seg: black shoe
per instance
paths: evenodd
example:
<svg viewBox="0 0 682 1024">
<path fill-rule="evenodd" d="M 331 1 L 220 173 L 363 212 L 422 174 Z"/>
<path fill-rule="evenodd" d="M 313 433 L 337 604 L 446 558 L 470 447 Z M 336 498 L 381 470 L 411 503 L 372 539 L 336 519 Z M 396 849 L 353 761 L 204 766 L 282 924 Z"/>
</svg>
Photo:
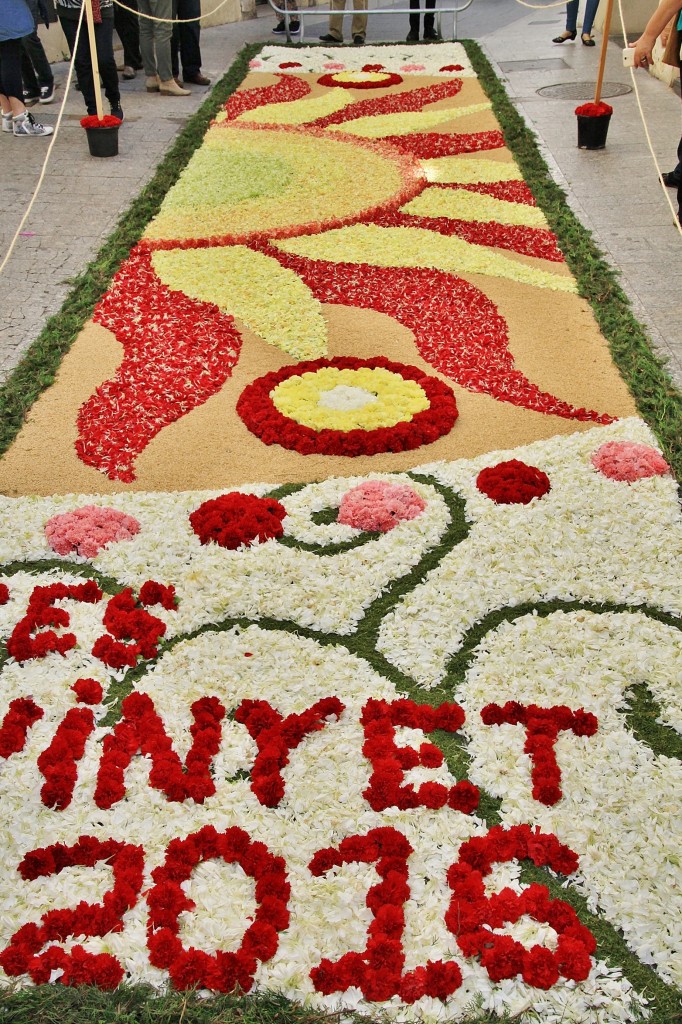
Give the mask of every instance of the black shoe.
<svg viewBox="0 0 682 1024">
<path fill-rule="evenodd" d="M 280 21 L 272 30 L 273 34 L 286 35 L 286 29 L 284 21 Z M 300 30 L 300 22 L 291 20 L 289 24 L 289 34 L 297 34 Z"/>
<path fill-rule="evenodd" d="M 413 30 L 411 29 L 408 34 L 406 38 L 406 43 L 415 43 L 419 42 L 419 34 L 418 30 Z"/>
<path fill-rule="evenodd" d="M 24 91 L 23 98 L 23 102 L 26 107 L 30 107 L 38 103 L 40 99 L 40 94 L 31 94 Z"/>
<path fill-rule="evenodd" d="M 327 43 L 332 43 L 336 45 L 341 45 L 343 41 L 342 39 L 340 40 L 333 36 L 329 32 L 319 37 L 320 41 Z"/>
<path fill-rule="evenodd" d="M 661 180 L 664 185 L 669 188 L 678 188 L 682 183 L 682 179 L 674 172 L 665 172 L 661 174 Z"/>
<path fill-rule="evenodd" d="M 199 72 L 195 75 L 183 76 L 183 82 L 186 84 L 192 84 L 200 86 L 206 86 L 210 85 L 211 81 L 210 79 Z"/>
<path fill-rule="evenodd" d="M 54 98 L 55 87 L 53 82 L 52 84 L 40 87 L 40 93 L 39 102 L 43 104 L 49 104 L 53 102 Z"/>
<path fill-rule="evenodd" d="M 353 36 L 353 45 L 359 46 L 364 45 L 365 40 L 363 36 L 357 34 Z"/>
<path fill-rule="evenodd" d="M 576 30 L 572 31 L 566 31 L 561 35 L 557 37 L 553 38 L 552 42 L 556 43 L 561 44 L 568 41 L 574 41 L 577 36 L 577 31 Z"/>
<path fill-rule="evenodd" d="M 111 106 L 111 116 L 118 118 L 122 123 L 124 119 L 124 114 L 122 109 L 120 105 L 116 106 Z"/>
<path fill-rule="evenodd" d="M 425 30 L 423 36 L 424 41 L 441 41 L 442 38 L 440 34 L 433 29 L 429 30 Z"/>
<path fill-rule="evenodd" d="M 584 46 L 590 47 L 594 47 L 596 44 L 594 39 L 588 33 L 583 33 L 581 36 L 581 41 Z"/>
</svg>

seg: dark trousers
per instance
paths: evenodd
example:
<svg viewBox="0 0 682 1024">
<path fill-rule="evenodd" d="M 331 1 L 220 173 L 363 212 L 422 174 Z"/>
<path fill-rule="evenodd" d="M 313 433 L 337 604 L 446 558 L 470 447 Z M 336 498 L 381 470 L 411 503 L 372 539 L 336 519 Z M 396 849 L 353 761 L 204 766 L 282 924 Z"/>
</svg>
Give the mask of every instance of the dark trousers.
<svg viewBox="0 0 682 1024">
<path fill-rule="evenodd" d="M 22 75 L 25 92 L 31 96 L 38 96 L 42 87 L 52 87 L 54 83 L 54 78 L 41 41 L 37 32 L 37 27 L 39 16 L 37 0 L 26 0 L 34 20 L 34 32 L 22 39 Z"/>
<path fill-rule="evenodd" d="M 95 38 L 100 75 L 103 83 L 106 97 L 112 107 L 120 106 L 120 95 L 117 70 L 113 50 L 113 18 L 103 17 L 102 22 L 95 25 Z M 74 61 L 78 84 L 83 96 L 88 114 L 97 114 L 88 33 L 84 17 Z M 78 21 L 60 16 L 60 22 L 71 53 L 74 54 Z"/>
<path fill-rule="evenodd" d="M 420 23 L 420 13 L 410 13 L 409 18 L 410 31 L 419 33 Z M 434 14 L 424 13 L 424 32 L 432 32 L 434 28 Z M 423 6 L 431 8 L 435 8 L 435 0 L 426 0 L 425 4 L 417 0 L 411 0 L 409 5 L 411 9 L 418 9 Z"/>
<path fill-rule="evenodd" d="M 21 70 L 21 39 L 0 41 L 0 91 L 3 95 L 17 99 L 23 103 L 23 88 Z"/>
<path fill-rule="evenodd" d="M 196 21 L 188 24 L 174 24 L 171 45 L 172 68 L 174 77 L 178 77 L 180 62 L 184 77 L 192 77 L 200 73 L 201 69 L 200 34 L 200 22 Z M 173 0 L 173 15 L 181 19 L 196 18 L 201 14 L 201 0 Z"/>
<path fill-rule="evenodd" d="M 143 68 L 139 42 L 139 16 L 115 4 L 114 9 L 114 25 L 123 47 L 124 58 L 123 64 L 137 70 Z M 125 0 L 127 6 L 137 10 L 137 0 Z"/>
<path fill-rule="evenodd" d="M 36 30 L 32 34 L 23 38 L 21 42 L 22 46 L 21 68 L 24 86 L 26 93 L 31 96 L 38 96 L 41 87 L 52 87 L 54 78 L 41 41 Z"/>
</svg>

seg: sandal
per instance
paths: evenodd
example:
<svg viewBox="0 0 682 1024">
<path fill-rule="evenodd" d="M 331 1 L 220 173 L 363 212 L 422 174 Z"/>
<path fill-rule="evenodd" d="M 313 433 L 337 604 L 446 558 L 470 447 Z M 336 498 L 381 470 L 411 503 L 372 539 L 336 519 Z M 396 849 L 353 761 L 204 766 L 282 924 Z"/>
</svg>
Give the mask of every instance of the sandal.
<svg viewBox="0 0 682 1024">
<path fill-rule="evenodd" d="M 559 44 L 563 43 L 567 41 L 572 41 L 576 39 L 577 34 L 577 30 L 571 31 L 567 30 L 559 36 L 554 38 L 552 41 Z"/>
</svg>

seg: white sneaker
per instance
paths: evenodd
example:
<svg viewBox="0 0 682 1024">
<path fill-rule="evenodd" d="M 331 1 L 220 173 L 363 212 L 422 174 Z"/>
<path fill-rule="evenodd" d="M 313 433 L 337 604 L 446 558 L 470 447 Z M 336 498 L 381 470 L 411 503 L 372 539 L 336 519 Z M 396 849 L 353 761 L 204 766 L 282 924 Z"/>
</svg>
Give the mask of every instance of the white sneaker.
<svg viewBox="0 0 682 1024">
<path fill-rule="evenodd" d="M 3 111 L 2 116 L 2 132 L 13 133 L 13 116 L 10 110 L 10 112 L 6 114 Z"/>
<path fill-rule="evenodd" d="M 53 133 L 54 128 L 50 126 L 44 126 L 35 120 L 33 116 L 30 112 L 26 111 L 25 113 L 13 118 L 13 132 L 14 136 L 48 136 Z"/>
</svg>

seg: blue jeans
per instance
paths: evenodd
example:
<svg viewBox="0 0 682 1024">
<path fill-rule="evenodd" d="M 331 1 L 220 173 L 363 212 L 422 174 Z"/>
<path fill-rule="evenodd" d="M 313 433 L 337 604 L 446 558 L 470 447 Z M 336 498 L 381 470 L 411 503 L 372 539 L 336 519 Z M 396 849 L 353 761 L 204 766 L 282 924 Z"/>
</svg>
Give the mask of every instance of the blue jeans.
<svg viewBox="0 0 682 1024">
<path fill-rule="evenodd" d="M 582 33 L 590 35 L 599 4 L 599 0 L 587 0 L 583 18 Z M 579 0 L 569 0 L 566 6 L 566 31 L 574 32 L 577 28 L 577 21 L 579 6 Z"/>
</svg>

